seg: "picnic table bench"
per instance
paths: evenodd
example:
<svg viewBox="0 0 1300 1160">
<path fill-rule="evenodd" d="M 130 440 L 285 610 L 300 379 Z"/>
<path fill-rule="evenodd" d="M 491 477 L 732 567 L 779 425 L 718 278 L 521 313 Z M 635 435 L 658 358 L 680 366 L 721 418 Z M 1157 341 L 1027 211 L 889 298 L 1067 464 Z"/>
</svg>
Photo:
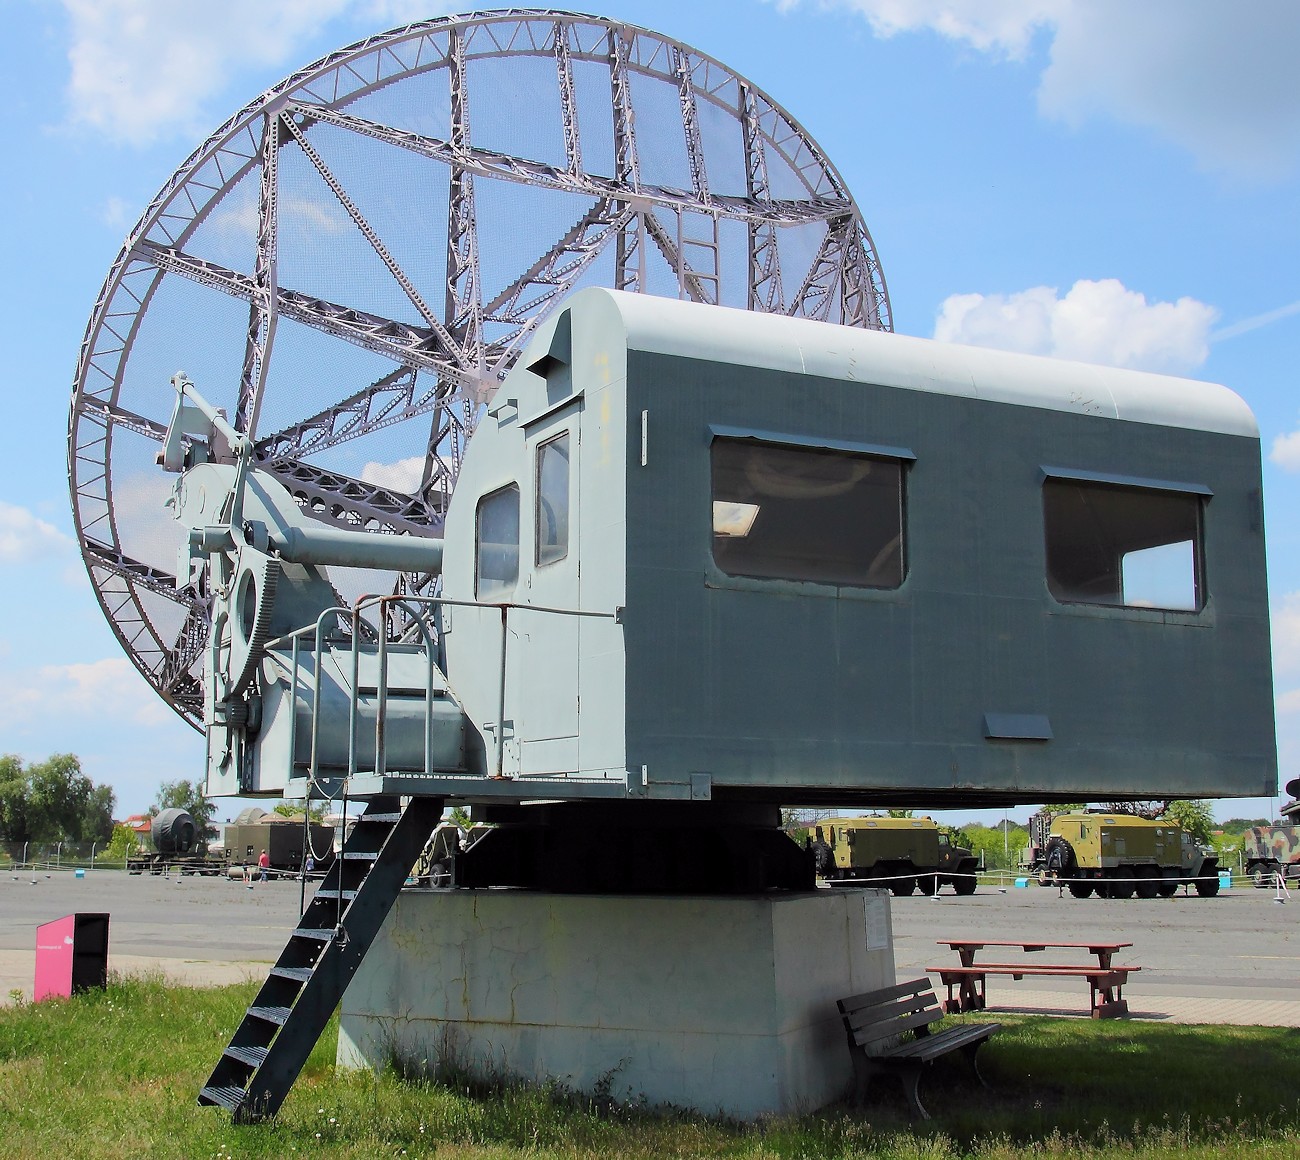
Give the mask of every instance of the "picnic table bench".
<svg viewBox="0 0 1300 1160">
<path fill-rule="evenodd" d="M 995 1023 L 966 1024 L 935 1032 L 930 1027 L 944 1017 L 930 980 L 921 978 L 836 1001 L 845 1029 L 854 1070 L 854 1101 L 862 1102 L 872 1078 L 878 1074 L 898 1074 L 911 1109 L 922 1119 L 930 1118 L 919 1098 L 919 1078 L 924 1067 L 943 1055 L 960 1050 L 966 1055 L 977 1079 L 987 1087 L 976 1062 L 977 1049 L 1001 1027 Z"/>
<path fill-rule="evenodd" d="M 957 951 L 960 962 L 958 966 L 943 965 L 927 967 L 927 971 L 938 975 L 947 989 L 944 1011 L 959 1012 L 985 1009 L 987 975 L 1000 975 L 1019 980 L 1027 976 L 1050 976 L 1087 979 L 1090 989 L 1090 1012 L 1093 1018 L 1109 1018 L 1128 1015 L 1128 1005 L 1121 992 L 1129 974 L 1142 970 L 1139 966 L 1114 964 L 1113 958 L 1116 951 L 1133 945 L 1126 942 L 1067 942 L 954 939 L 937 941 Z M 1017 948 L 1027 953 L 1041 952 L 1046 949 L 1085 949 L 1097 959 L 1096 965 L 1072 963 L 976 962 L 976 952 L 989 947 Z"/>
</svg>

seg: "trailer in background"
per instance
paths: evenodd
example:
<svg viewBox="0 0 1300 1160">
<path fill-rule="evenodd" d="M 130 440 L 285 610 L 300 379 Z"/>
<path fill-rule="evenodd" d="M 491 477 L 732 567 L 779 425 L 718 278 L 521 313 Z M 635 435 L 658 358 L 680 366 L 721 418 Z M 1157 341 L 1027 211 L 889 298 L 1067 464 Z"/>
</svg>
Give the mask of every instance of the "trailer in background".
<svg viewBox="0 0 1300 1160">
<path fill-rule="evenodd" d="M 241 812 L 234 823 L 225 827 L 223 838 L 225 858 L 231 868 L 247 865 L 256 871 L 262 851 L 266 851 L 270 860 L 270 873 L 279 876 L 300 874 L 308 855 L 312 860 L 312 873 L 325 872 L 334 859 L 334 828 L 314 821 L 305 826 L 303 816 L 287 817 L 251 807 Z"/>
</svg>

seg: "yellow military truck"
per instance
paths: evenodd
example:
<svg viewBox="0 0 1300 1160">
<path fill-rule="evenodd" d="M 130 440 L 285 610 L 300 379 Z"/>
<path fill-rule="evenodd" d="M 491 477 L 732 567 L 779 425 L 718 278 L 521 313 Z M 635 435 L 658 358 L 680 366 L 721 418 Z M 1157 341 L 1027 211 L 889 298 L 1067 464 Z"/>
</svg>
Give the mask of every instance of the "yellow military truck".
<svg viewBox="0 0 1300 1160">
<path fill-rule="evenodd" d="M 1201 897 L 1217 895 L 1219 885 L 1217 853 L 1199 845 L 1171 820 L 1151 820 L 1121 813 L 1077 812 L 1054 815 L 1041 813 L 1031 817 L 1031 865 L 1041 884 L 1064 884 L 1074 897 L 1131 898 L 1171 897 L 1180 884 L 1191 883 Z"/>
<path fill-rule="evenodd" d="M 878 879 L 897 896 L 905 896 L 920 888 L 922 893 L 934 893 L 940 885 L 951 885 L 960 896 L 975 892 L 977 861 L 970 850 L 958 845 L 949 832 L 941 831 L 931 818 L 846 817 L 826 819 L 815 824 L 810 839 L 818 875 L 832 884 L 860 884 Z"/>
</svg>

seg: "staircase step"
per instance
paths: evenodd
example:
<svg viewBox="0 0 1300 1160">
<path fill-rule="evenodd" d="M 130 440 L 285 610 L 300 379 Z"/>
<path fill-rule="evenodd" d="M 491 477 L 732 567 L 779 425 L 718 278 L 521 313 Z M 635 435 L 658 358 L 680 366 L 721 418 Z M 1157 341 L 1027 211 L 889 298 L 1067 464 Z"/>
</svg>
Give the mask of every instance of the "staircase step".
<svg viewBox="0 0 1300 1160">
<path fill-rule="evenodd" d="M 339 862 L 328 871 L 324 888 L 317 891 L 264 985 L 202 1091 L 198 1102 L 230 1109 L 237 1123 L 274 1116 L 301 1070 L 367 949 L 371 946 L 386 913 L 396 901 L 405 877 L 441 816 L 442 799 L 416 797 L 404 811 L 364 815 L 358 820 L 371 823 L 354 844 L 350 838 Z M 390 796 L 371 803 L 388 812 L 399 800 Z M 293 981 L 301 990 L 285 1004 L 285 981 Z M 315 959 L 315 966 L 296 966 L 306 959 Z M 364 849 L 371 845 L 381 845 L 375 854 Z M 343 905 L 360 899 L 359 908 Z M 252 1070 L 245 1083 L 243 1069 Z M 270 1038 L 268 1046 L 254 1046 Z"/>
<path fill-rule="evenodd" d="M 247 1016 L 282 1027 L 291 1014 L 292 1008 L 287 1006 L 250 1006 L 247 1011 Z"/>
<path fill-rule="evenodd" d="M 201 1091 L 199 1097 L 199 1103 L 208 1106 L 220 1106 L 232 1111 L 237 1110 L 247 1096 L 245 1089 L 234 1086 L 205 1086 Z"/>
<path fill-rule="evenodd" d="M 257 1068 L 264 1062 L 269 1050 L 269 1047 L 240 1047 L 230 1046 L 224 1050 L 223 1055 L 236 1060 L 252 1068 Z"/>
</svg>

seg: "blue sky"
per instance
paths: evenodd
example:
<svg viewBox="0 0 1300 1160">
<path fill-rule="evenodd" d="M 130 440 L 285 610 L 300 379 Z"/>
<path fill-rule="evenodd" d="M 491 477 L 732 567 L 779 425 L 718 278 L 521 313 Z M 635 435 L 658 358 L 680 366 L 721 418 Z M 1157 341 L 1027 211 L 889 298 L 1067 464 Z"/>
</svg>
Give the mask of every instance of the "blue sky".
<svg viewBox="0 0 1300 1160">
<path fill-rule="evenodd" d="M 1300 775 L 1300 392 L 1300 99 L 1292 64 L 1300 50 L 1300 7 L 1287 0 L 1233 6 L 1192 0 L 801 0 L 607 1 L 599 13 L 651 28 L 710 54 L 760 86 L 805 126 L 838 168 L 856 198 L 880 254 L 898 331 L 1189 375 L 1228 384 L 1251 404 L 1263 432 L 1281 780 Z M 115 786 L 120 814 L 146 808 L 161 781 L 202 774 L 202 740 L 161 703 L 126 661 L 91 592 L 72 534 L 66 475 L 67 407 L 80 341 L 99 288 L 130 226 L 187 154 L 233 111 L 296 68 L 364 35 L 462 7 L 375 0 L 1 0 L 4 181 L 0 186 L 4 269 L 2 322 L 9 415 L 0 426 L 0 746 L 33 761 L 71 750 L 94 781 Z M 1218 817 L 1271 811 L 1272 803 L 1217 802 Z"/>
</svg>

